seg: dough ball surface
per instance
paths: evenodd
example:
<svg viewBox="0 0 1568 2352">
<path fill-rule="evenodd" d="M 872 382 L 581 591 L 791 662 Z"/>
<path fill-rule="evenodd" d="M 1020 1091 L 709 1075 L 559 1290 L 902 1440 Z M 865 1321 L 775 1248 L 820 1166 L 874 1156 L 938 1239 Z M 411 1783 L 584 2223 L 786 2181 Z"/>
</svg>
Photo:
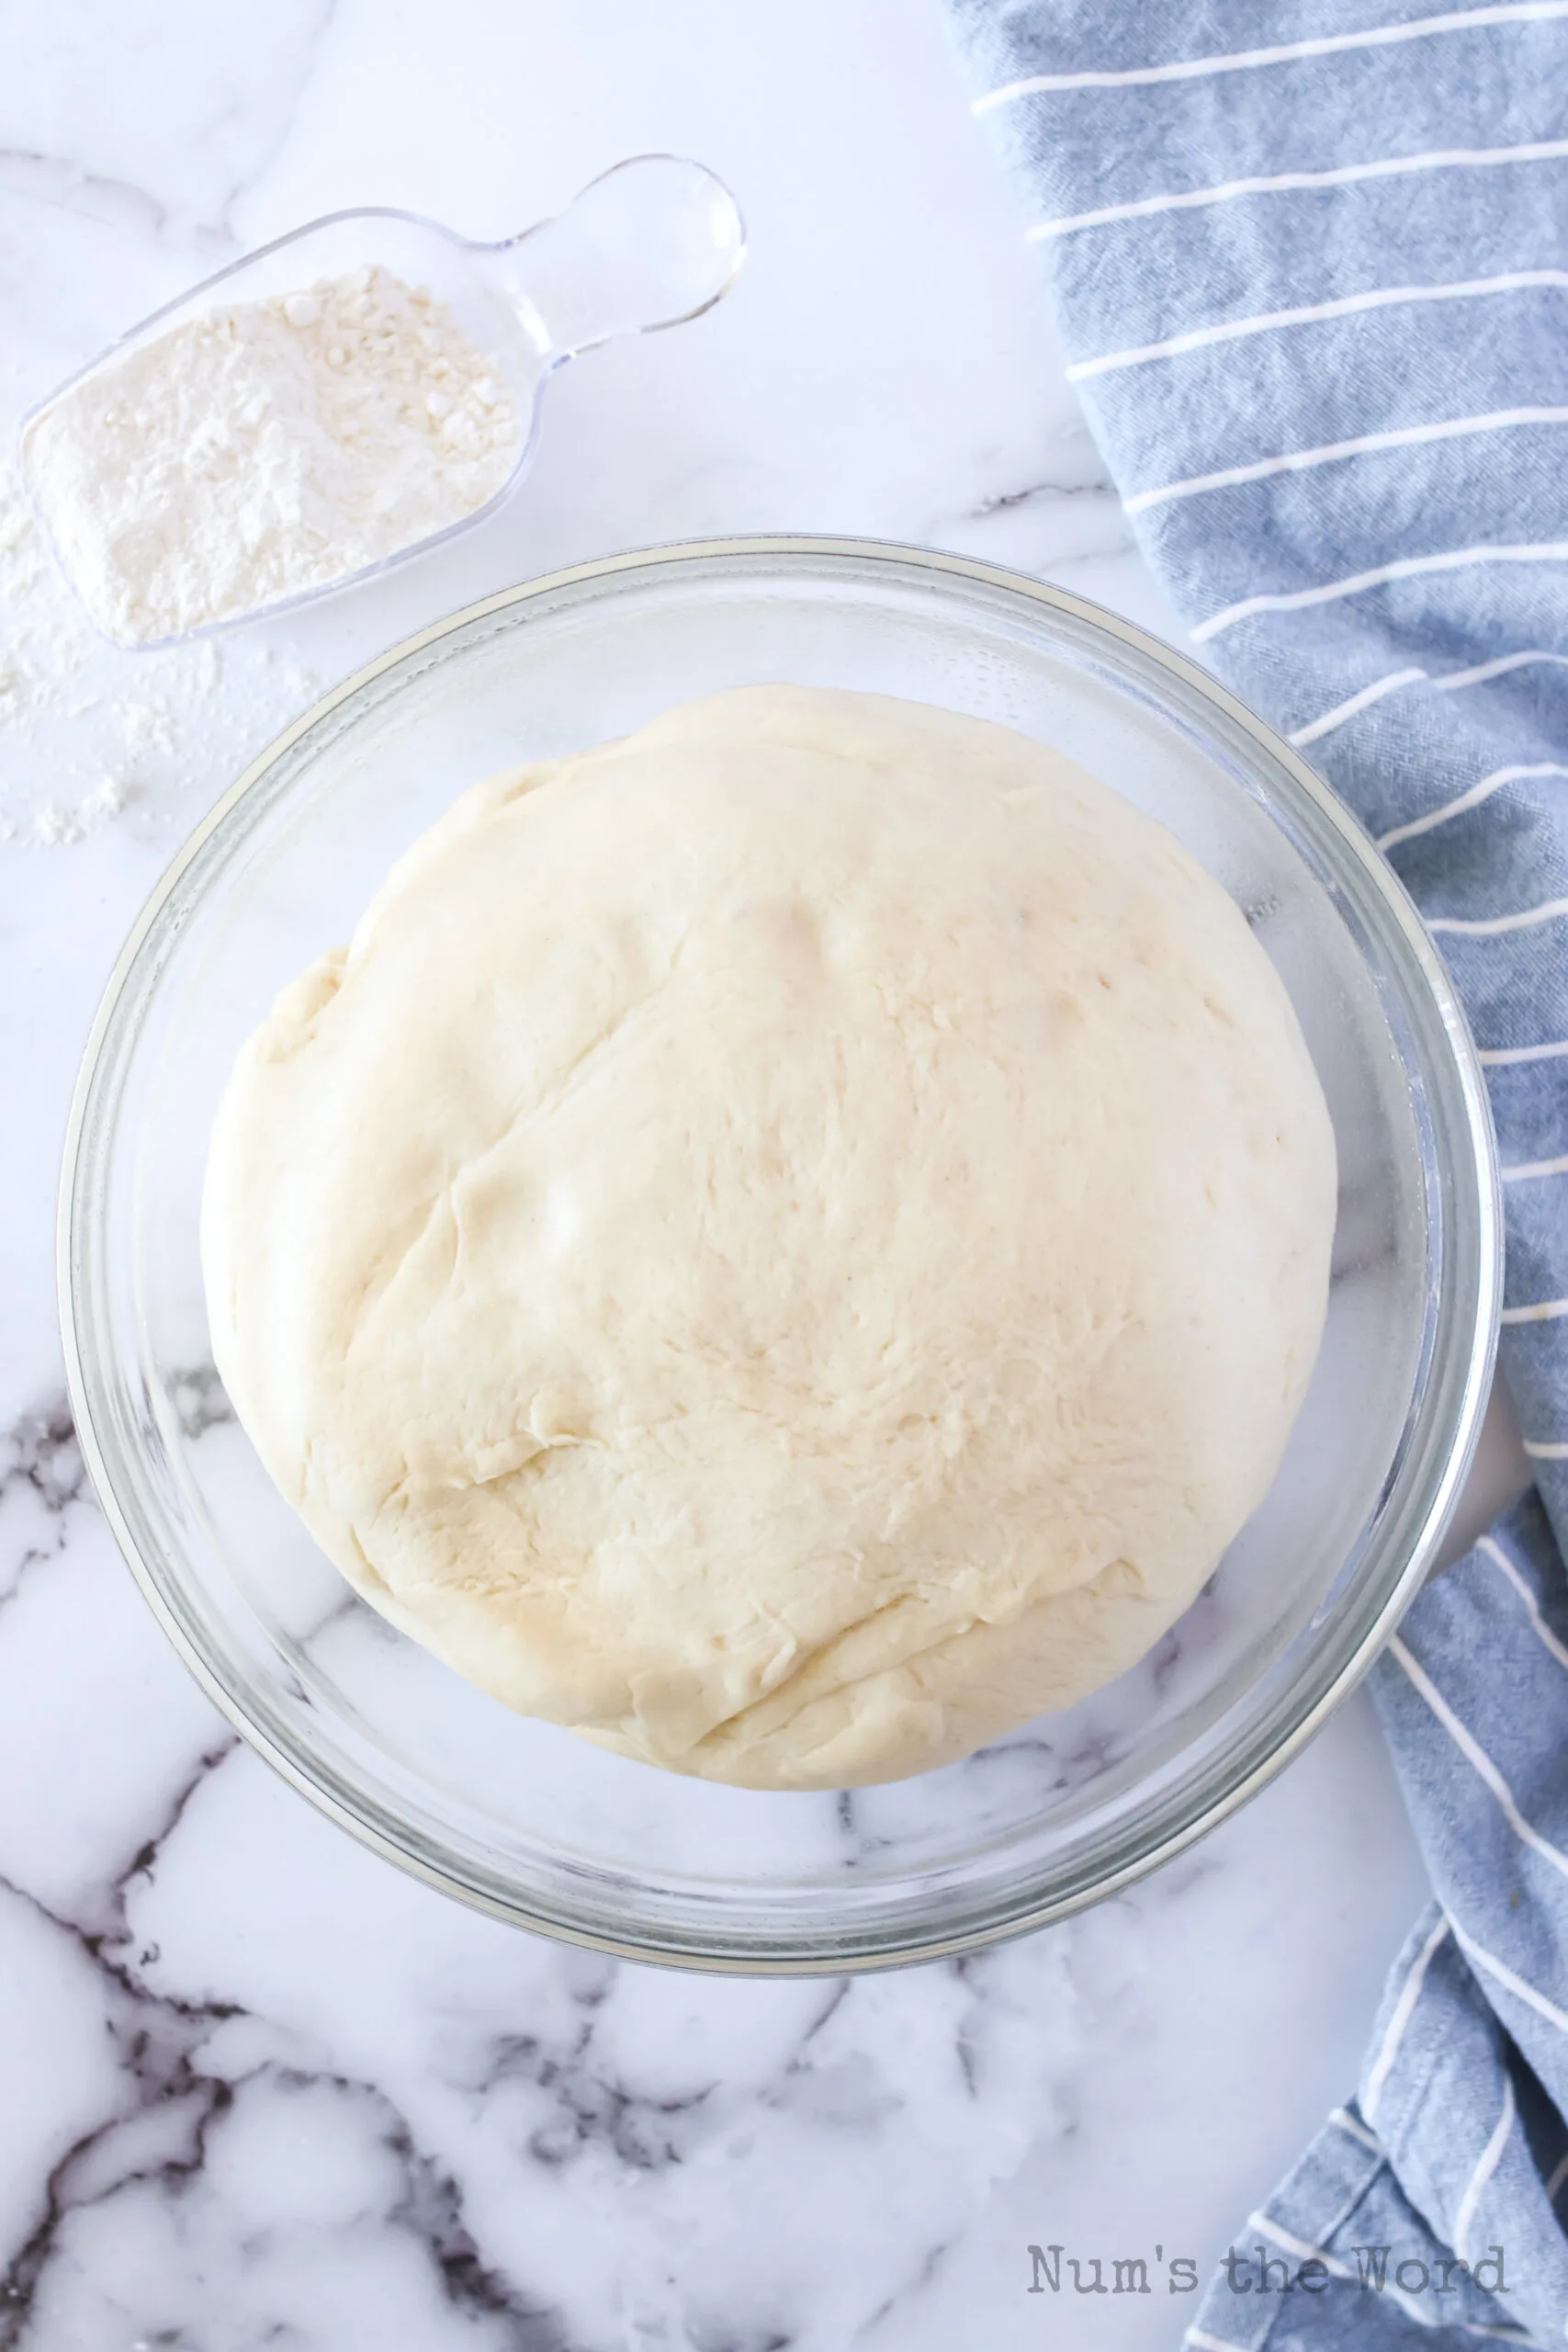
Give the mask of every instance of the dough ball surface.
<svg viewBox="0 0 1568 2352">
<path fill-rule="evenodd" d="M 739 689 L 672 710 L 629 738 L 470 790 L 394 869 L 352 939 L 293 983 L 239 1057 L 213 1131 L 201 1232 L 215 1361 L 271 1476 L 350 1582 L 390 1621 L 499 1699 L 653 1765 L 755 1787 L 817 1788 L 895 1779 L 949 1761 L 1116 1677 L 1187 1607 L 1269 1486 L 1305 1389 L 1325 1317 L 1337 1183 L 1328 1112 L 1283 987 L 1230 899 L 1168 832 L 1059 755 L 1001 727 L 882 697 L 779 686 Z"/>
</svg>

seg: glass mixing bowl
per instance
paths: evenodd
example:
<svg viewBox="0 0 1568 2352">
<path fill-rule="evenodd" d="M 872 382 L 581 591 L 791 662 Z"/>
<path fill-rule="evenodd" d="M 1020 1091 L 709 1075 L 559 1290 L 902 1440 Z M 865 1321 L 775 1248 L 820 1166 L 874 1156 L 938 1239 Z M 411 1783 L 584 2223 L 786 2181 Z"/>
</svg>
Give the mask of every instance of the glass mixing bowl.
<svg viewBox="0 0 1568 2352">
<path fill-rule="evenodd" d="M 1472 1453 L 1489 1379 L 1499 1283 L 1499 1223 L 1485 1096 L 1460 1011 L 1416 912 L 1368 841 L 1303 763 L 1195 666 L 1123 621 L 1058 590 L 975 561 L 859 542 L 776 538 L 681 547 L 581 566 L 488 600 L 416 636 L 327 696 L 231 788 L 175 859 L 121 955 L 91 1037 L 70 1124 L 60 1233 L 62 1317 L 70 1381 L 86 1460 L 118 1543 L 168 1634 L 211 1696 L 261 1753 L 338 1823 L 427 1881 L 505 1919 L 628 1957 L 748 1972 L 842 1971 L 953 1953 L 1061 1917 L 1168 1859 L 1258 1789 L 1303 1742 L 1375 1655 L 1430 1562 Z M 347 1589 L 273 1488 L 230 1411 L 210 1361 L 197 1237 L 209 1124 L 234 1053 L 287 979 L 350 929 L 395 856 L 470 782 L 502 764 L 563 753 L 632 729 L 669 705 L 734 684 L 774 680 L 883 691 L 999 720 L 1064 750 L 1176 831 L 1241 905 L 1293 998 L 1338 1136 L 1341 1193 L 1327 1331 L 1309 1396 L 1275 1484 L 1193 1606 L 1137 1668 L 1067 1713 L 1042 1718 L 963 1763 L 906 1782 L 837 1794 L 755 1793 L 664 1775 L 511 1713 L 396 1633 Z"/>
</svg>

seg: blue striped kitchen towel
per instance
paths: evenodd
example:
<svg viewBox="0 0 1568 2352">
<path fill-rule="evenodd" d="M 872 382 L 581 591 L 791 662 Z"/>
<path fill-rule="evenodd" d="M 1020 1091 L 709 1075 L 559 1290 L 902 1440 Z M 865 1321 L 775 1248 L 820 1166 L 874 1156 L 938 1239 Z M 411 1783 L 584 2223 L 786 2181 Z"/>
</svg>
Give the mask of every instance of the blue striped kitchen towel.
<svg viewBox="0 0 1568 2352">
<path fill-rule="evenodd" d="M 1508 1260 L 1502 1363 L 1539 1476 L 1528 1501 L 1419 1598 L 1373 1683 L 1436 1894 L 1393 1970 L 1357 2092 L 1243 2232 L 1187 2335 L 1200 2352 L 1474 2343 L 1478 2335 L 1561 2345 L 1568 2317 L 1568 0 L 1431 9 L 1388 0 L 947 0 L 987 123 L 1023 187 L 1032 239 L 1049 264 L 1072 373 L 1149 559 L 1229 682 L 1317 763 L 1384 847 L 1446 954 L 1486 1063 L 1504 1165 Z"/>
</svg>

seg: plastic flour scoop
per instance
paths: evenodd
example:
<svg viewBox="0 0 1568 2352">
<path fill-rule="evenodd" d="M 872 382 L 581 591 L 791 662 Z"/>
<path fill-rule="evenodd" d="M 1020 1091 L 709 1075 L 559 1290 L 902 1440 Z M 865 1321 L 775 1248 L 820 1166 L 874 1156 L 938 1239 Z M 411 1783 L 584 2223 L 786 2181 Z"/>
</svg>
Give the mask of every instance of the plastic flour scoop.
<svg viewBox="0 0 1568 2352">
<path fill-rule="evenodd" d="M 733 196 L 716 176 L 690 159 L 648 154 L 625 161 L 590 184 L 563 212 L 507 241 L 475 243 L 420 216 L 384 208 L 329 214 L 227 267 L 123 336 L 23 419 L 20 463 L 33 505 L 67 577 L 98 629 L 122 646 L 169 644 L 372 577 L 485 517 L 515 486 L 533 457 L 543 383 L 558 366 L 600 344 L 693 320 L 724 296 L 744 262 L 745 227 Z M 334 322 L 359 313 L 364 333 L 337 336 Z M 371 447 L 389 458 L 379 474 L 367 465 Z"/>
</svg>

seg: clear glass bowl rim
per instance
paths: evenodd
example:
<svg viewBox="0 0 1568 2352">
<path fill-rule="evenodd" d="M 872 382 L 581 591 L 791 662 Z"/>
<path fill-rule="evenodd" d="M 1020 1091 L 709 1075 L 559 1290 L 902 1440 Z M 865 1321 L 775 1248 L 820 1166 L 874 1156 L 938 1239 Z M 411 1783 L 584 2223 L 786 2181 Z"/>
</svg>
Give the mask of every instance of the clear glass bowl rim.
<svg viewBox="0 0 1568 2352">
<path fill-rule="evenodd" d="M 1461 1006 L 1415 906 L 1359 825 L 1305 761 L 1204 669 L 1136 624 L 1069 591 L 983 560 L 870 538 L 782 533 L 684 541 L 616 554 L 545 574 L 464 606 L 400 641 L 344 680 L 277 736 L 221 796 L 185 842 L 146 901 L 112 968 L 89 1034 L 67 1121 L 57 1227 L 57 1287 L 68 1391 L 85 1466 L 119 1550 L 172 1645 L 209 1697 L 253 1748 L 323 1814 L 386 1860 L 484 1914 L 615 1957 L 729 1974 L 824 1974 L 904 1965 L 960 1954 L 1045 1926 L 1126 1887 L 1176 1857 L 1251 1799 L 1302 1749 L 1368 1670 L 1425 1578 L 1460 1496 L 1479 1439 L 1495 1360 L 1502 1288 L 1502 1221 L 1495 1150 L 1485 1084 Z M 1048 609 L 1169 675 L 1283 771 L 1320 839 L 1326 831 L 1404 965 L 1427 1081 L 1435 1080 L 1452 1156 L 1438 1162 L 1447 1260 L 1436 1298 L 1426 1381 L 1418 1396 L 1419 1468 L 1402 1511 L 1382 1527 L 1365 1560 L 1352 1635 L 1303 1676 L 1244 1750 L 1141 1843 L 1134 1837 L 1093 1880 L 1034 1893 L 925 1932 L 830 1939 L 813 1950 L 791 1937 L 766 1950 L 753 1937 L 613 1935 L 482 1880 L 313 1764 L 305 1743 L 288 1744 L 246 1705 L 189 1634 L 156 1565 L 138 1541 L 117 1489 L 114 1432 L 96 1288 L 104 1222 L 105 1142 L 112 1138 L 127 1063 L 141 1035 L 131 983 L 159 970 L 180 922 L 169 900 L 201 848 L 300 739 L 373 682 L 486 617 L 586 583 L 726 561 L 886 564 L 926 574 L 934 588 L 970 582 Z"/>
</svg>

